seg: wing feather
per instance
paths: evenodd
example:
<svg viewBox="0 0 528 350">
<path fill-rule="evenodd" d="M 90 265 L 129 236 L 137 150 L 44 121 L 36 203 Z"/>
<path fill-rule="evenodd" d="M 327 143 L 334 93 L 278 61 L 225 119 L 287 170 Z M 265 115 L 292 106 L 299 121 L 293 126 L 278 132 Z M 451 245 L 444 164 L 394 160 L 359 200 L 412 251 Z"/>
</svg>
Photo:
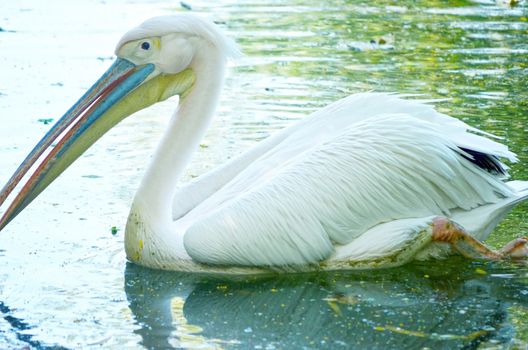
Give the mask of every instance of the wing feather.
<svg viewBox="0 0 528 350">
<path fill-rule="evenodd" d="M 184 218 L 189 224 L 184 237 L 185 248 L 194 260 L 215 264 L 273 266 L 292 266 L 316 263 L 331 256 L 337 246 L 349 243 L 377 224 L 394 220 L 443 214 L 448 216 L 453 209 L 468 210 L 487 203 L 493 203 L 512 195 L 511 189 L 503 183 L 499 177 L 478 167 L 459 148 L 461 144 L 468 149 L 514 160 L 515 156 L 505 146 L 468 131 L 479 132 L 460 121 L 437 112 L 431 106 L 415 101 L 403 100 L 394 95 L 366 93 L 354 95 L 315 113 L 300 123 L 283 131 L 282 140 L 238 173 L 233 179 L 194 208 Z"/>
</svg>

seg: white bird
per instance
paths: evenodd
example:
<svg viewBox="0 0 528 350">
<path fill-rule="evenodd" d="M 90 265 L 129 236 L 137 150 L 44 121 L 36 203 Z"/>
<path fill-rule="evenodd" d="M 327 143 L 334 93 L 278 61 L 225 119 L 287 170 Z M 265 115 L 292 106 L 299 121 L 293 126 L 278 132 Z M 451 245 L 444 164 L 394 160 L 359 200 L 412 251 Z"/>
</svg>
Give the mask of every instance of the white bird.
<svg viewBox="0 0 528 350">
<path fill-rule="evenodd" d="M 415 259 L 437 258 L 452 253 L 484 259 L 520 258 L 528 256 L 528 238 L 518 238 L 496 252 L 481 243 L 514 205 L 528 198 L 528 181 L 505 181 L 508 169 L 498 158 L 516 161 L 516 156 L 490 135 L 437 111 L 429 104 L 385 93 L 360 93 L 340 100 L 271 136 L 252 149 L 179 189 L 177 184 L 184 168 L 200 142 L 214 114 L 223 81 L 226 59 L 239 54 L 235 44 L 210 22 L 190 13 L 152 18 L 126 33 L 116 47 L 117 60 L 103 76 L 57 123 L 30 153 L 0 193 L 0 205 L 30 168 L 41 158 L 41 164 L 5 212 L 0 224 L 1 229 L 11 220 L 104 133 L 128 115 L 174 95 L 180 95 L 180 104 L 163 137 L 134 199 L 125 232 L 125 248 L 129 261 L 154 268 L 197 272 L 250 273 L 274 270 L 285 271 L 329 270 L 397 266 Z"/>
</svg>

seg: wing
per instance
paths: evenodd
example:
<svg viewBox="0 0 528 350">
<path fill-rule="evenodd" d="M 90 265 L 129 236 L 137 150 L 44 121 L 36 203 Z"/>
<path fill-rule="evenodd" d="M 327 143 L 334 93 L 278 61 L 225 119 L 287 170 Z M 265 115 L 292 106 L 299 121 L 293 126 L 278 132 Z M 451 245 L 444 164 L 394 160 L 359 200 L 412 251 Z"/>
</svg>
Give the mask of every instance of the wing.
<svg viewBox="0 0 528 350">
<path fill-rule="evenodd" d="M 316 113 L 300 123 L 283 131 L 283 139 L 245 167 L 234 177 L 183 217 L 187 228 L 184 239 L 186 249 L 193 259 L 207 263 L 270 266 L 306 265 L 325 259 L 333 253 L 336 245 L 347 244 L 375 225 L 392 220 L 442 214 L 448 215 L 452 209 L 460 208 L 466 210 L 510 196 L 512 190 L 501 181 L 498 172 L 487 171 L 478 165 L 475 158 L 476 151 L 488 158 L 504 171 L 505 167 L 496 158 L 502 156 L 515 159 L 505 146 L 468 131 L 476 131 L 462 122 L 434 111 L 432 107 L 419 102 L 403 100 L 394 95 L 369 93 L 351 96 Z"/>
</svg>

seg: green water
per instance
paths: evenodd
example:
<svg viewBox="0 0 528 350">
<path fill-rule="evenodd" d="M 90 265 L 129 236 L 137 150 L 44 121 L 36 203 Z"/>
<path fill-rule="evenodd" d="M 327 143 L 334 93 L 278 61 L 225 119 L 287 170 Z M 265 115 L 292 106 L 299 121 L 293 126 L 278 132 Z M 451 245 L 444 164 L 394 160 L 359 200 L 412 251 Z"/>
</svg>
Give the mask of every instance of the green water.
<svg viewBox="0 0 528 350">
<path fill-rule="evenodd" d="M 499 349 L 503 348 L 524 349 L 528 346 L 528 268 L 524 265 L 472 262 L 456 258 L 406 266 L 398 269 L 365 272 L 233 278 L 200 276 L 153 271 L 127 264 L 123 252 L 123 229 L 131 201 L 147 161 L 174 107 L 171 100 L 127 120 L 92 148 L 0 234 L 0 348 L 58 348 L 165 349 L 169 348 L 222 349 Z M 186 174 L 186 180 L 199 175 L 310 112 L 348 94 L 370 90 L 422 95 L 426 98 L 448 99 L 437 103 L 440 110 L 501 137 L 520 158 L 509 171 L 514 179 L 528 179 L 528 5 L 525 0 L 511 6 L 509 1 L 327 1 L 318 5 L 308 1 L 187 1 L 193 12 L 212 16 L 239 44 L 246 56 L 231 65 L 217 117 Z M 125 30 L 149 16 L 185 11 L 176 1 L 49 1 L 23 0 L 0 5 L 0 119 L 0 182 L 5 182 L 20 160 L 49 127 L 38 120 L 57 119 L 108 66 L 115 42 Z M 517 207 L 490 237 L 488 243 L 496 247 L 528 232 L 528 205 Z M 114 225 L 118 234 L 110 234 Z"/>
</svg>

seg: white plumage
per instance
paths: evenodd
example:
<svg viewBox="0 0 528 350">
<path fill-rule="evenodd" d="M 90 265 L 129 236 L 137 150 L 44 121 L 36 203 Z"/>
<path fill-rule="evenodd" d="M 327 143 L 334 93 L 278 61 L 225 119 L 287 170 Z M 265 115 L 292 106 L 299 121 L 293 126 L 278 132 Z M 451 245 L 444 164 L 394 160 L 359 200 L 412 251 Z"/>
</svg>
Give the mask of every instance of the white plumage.
<svg viewBox="0 0 528 350">
<path fill-rule="evenodd" d="M 443 256 L 452 251 L 445 241 L 462 253 L 470 246 L 479 257 L 528 256 L 527 239 L 520 239 L 500 253 L 492 252 L 444 217 L 452 219 L 462 225 L 475 237 L 482 241 L 514 205 L 528 197 L 528 181 L 505 182 L 507 168 L 498 158 L 516 161 L 516 156 L 489 135 L 437 111 L 429 103 L 386 93 L 361 93 L 337 101 L 263 141 L 255 147 L 178 190 L 177 182 L 213 117 L 222 85 L 226 58 L 239 54 L 237 48 L 215 25 L 199 17 L 186 14 L 153 18 L 125 34 L 115 50 L 119 60 L 103 77 L 57 125 L 76 119 L 86 138 L 66 135 L 37 172 L 0 221 L 0 229 L 8 222 L 100 135 L 93 136 L 81 112 L 91 105 L 95 106 L 85 114 L 101 114 L 93 129 L 99 135 L 130 113 L 175 94 L 181 94 L 181 103 L 160 143 L 133 202 L 125 236 L 125 249 L 130 260 L 149 267 L 175 270 L 240 273 L 282 270 L 342 269 L 393 266 L 412 260 Z M 0 194 L 0 199 L 5 198 L 16 182 L 35 161 L 31 153 Z M 113 109 L 105 105 L 105 98 L 110 98 L 118 85 L 117 93 L 131 91 L 124 97 L 116 98 Z M 39 143 L 35 155 L 52 142 L 49 136 Z"/>
<path fill-rule="evenodd" d="M 462 220 L 479 222 L 472 233 L 484 239 L 498 221 L 514 204 L 528 196 L 526 181 L 514 188 L 503 182 L 506 166 L 498 161 L 499 156 L 516 162 L 516 156 L 503 145 L 483 136 L 493 137 L 458 120 L 438 112 L 429 104 L 385 93 L 360 93 L 336 102 L 268 138 L 252 149 L 180 189 L 169 197 L 170 218 L 163 224 L 163 216 L 151 209 L 162 188 L 175 187 L 175 178 L 155 187 L 148 179 L 151 169 L 137 195 L 127 227 L 126 247 L 129 258 L 139 263 L 158 268 L 195 271 L 254 272 L 263 269 L 296 270 L 358 268 L 399 265 L 413 259 L 444 255 L 450 251 L 441 244 L 431 244 L 431 223 L 434 217 L 458 215 Z M 167 135 L 192 123 L 205 123 L 203 114 L 182 107 L 159 147 L 152 168 L 175 175 L 170 169 L 179 165 L 160 164 L 166 151 L 175 147 Z M 215 97 L 215 92 L 196 86 L 183 103 L 188 105 L 210 103 L 209 93 Z M 500 171 L 487 171 L 470 161 L 479 152 L 491 158 Z M 220 62 L 198 60 L 205 67 L 193 66 L 196 71 L 216 69 Z M 188 150 L 193 142 L 182 142 L 178 153 Z M 206 49 L 210 52 L 215 43 L 210 41 Z M 225 44 L 221 44 L 220 51 L 225 52 Z"/>
<path fill-rule="evenodd" d="M 430 106 L 414 101 L 405 101 L 393 95 L 372 93 L 354 95 L 314 115 L 307 121 L 283 131 L 289 136 L 254 161 L 221 189 L 208 197 L 181 220 L 194 220 L 185 233 L 185 248 L 198 261 L 231 265 L 306 265 L 330 258 L 336 246 L 346 245 L 377 224 L 404 218 L 419 218 L 434 215 L 450 215 L 451 210 L 458 208 L 469 210 L 487 203 L 494 203 L 512 195 L 512 190 L 497 177 L 481 170 L 461 155 L 454 138 L 471 150 L 487 143 L 489 153 L 513 156 L 499 144 L 468 133 L 469 127 L 455 119 L 439 114 Z"/>
</svg>

